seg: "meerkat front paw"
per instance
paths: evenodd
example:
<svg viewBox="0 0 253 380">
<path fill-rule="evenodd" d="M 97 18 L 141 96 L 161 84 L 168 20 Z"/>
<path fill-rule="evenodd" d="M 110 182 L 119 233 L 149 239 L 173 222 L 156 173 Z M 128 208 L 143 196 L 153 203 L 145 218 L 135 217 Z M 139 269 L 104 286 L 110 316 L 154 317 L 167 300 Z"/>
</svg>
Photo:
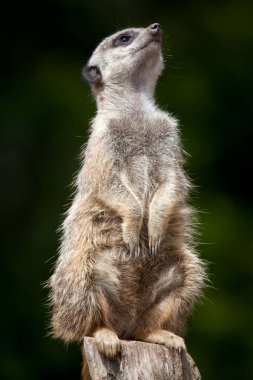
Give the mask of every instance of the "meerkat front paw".
<svg viewBox="0 0 253 380">
<path fill-rule="evenodd" d="M 137 231 L 133 229 L 127 228 L 127 227 L 123 225 L 122 227 L 123 233 L 123 239 L 128 249 L 131 256 L 138 256 L 140 253 L 139 239 L 140 240 L 139 234 L 139 230 Z"/>
<path fill-rule="evenodd" d="M 158 330 L 154 332 L 149 334 L 145 339 L 146 342 L 161 344 L 166 346 L 166 347 L 175 349 L 179 351 L 179 352 L 185 350 L 186 350 L 184 339 L 177 335 L 173 333 L 166 330 Z"/>
<path fill-rule="evenodd" d="M 120 342 L 118 337 L 116 333 L 113 331 L 107 328 L 100 328 L 96 330 L 96 332 L 92 335 L 94 336 L 96 345 L 100 353 L 101 353 L 110 358 L 112 358 L 116 356 L 120 351 Z"/>
<path fill-rule="evenodd" d="M 150 254 L 154 255 L 157 254 L 159 249 L 162 238 L 162 235 L 157 233 L 153 231 L 151 233 L 149 230 L 149 250 Z"/>
</svg>

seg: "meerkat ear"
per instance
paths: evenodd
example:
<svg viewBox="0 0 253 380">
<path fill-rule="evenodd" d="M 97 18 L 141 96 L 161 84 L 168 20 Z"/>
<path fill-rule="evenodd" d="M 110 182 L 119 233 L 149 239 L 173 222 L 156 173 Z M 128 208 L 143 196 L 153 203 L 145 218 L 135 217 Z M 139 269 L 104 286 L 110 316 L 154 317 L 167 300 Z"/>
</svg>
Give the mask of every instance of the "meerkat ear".
<svg viewBox="0 0 253 380">
<path fill-rule="evenodd" d="M 89 83 L 92 84 L 101 84 L 102 82 L 102 75 L 99 67 L 95 65 L 89 66 L 90 65 L 86 65 L 83 70 L 82 73 L 83 78 Z"/>
</svg>

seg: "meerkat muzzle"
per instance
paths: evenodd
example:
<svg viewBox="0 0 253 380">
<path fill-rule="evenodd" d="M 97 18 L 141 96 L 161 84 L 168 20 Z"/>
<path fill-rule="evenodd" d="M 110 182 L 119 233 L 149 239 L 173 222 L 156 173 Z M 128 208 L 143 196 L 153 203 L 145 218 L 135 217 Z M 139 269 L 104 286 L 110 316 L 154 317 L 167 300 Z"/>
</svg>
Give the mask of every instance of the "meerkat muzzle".
<svg viewBox="0 0 253 380">
<path fill-rule="evenodd" d="M 151 24 L 148 28 L 152 34 L 162 34 L 163 31 L 161 25 L 158 23 L 153 23 L 155 24 Z"/>
</svg>

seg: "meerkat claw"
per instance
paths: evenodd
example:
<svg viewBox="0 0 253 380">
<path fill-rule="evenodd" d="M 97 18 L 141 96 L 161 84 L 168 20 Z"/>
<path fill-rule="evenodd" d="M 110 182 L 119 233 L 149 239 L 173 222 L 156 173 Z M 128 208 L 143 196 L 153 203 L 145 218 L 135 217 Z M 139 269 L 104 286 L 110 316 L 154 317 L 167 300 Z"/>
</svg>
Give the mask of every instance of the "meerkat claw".
<svg viewBox="0 0 253 380">
<path fill-rule="evenodd" d="M 128 245 L 129 256 L 132 257 L 138 257 L 140 254 L 140 249 L 139 245 L 137 245 L 133 243 L 126 244 Z"/>
<path fill-rule="evenodd" d="M 158 252 L 160 245 L 160 239 L 155 241 L 155 240 L 150 239 L 149 242 L 149 250 L 151 254 L 152 255 L 156 255 Z"/>
</svg>

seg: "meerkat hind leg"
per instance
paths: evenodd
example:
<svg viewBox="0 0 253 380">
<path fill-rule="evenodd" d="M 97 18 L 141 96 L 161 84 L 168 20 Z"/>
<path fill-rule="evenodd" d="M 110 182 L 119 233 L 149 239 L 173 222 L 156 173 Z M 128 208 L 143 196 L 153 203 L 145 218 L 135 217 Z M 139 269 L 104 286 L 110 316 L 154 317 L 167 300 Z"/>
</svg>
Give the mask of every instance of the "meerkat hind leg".
<svg viewBox="0 0 253 380">
<path fill-rule="evenodd" d="M 120 349 L 120 343 L 119 339 L 117 335 L 114 331 L 110 329 L 105 327 L 100 327 L 102 328 L 97 328 L 93 335 L 94 336 L 96 345 L 100 353 L 101 353 L 110 358 L 114 357 L 119 353 Z"/>
<path fill-rule="evenodd" d="M 154 343 L 164 345 L 169 348 L 173 348 L 179 350 L 179 351 L 186 350 L 184 339 L 177 335 L 169 331 L 162 329 L 160 329 L 148 334 L 148 335 L 142 340 L 150 343 Z"/>
</svg>

